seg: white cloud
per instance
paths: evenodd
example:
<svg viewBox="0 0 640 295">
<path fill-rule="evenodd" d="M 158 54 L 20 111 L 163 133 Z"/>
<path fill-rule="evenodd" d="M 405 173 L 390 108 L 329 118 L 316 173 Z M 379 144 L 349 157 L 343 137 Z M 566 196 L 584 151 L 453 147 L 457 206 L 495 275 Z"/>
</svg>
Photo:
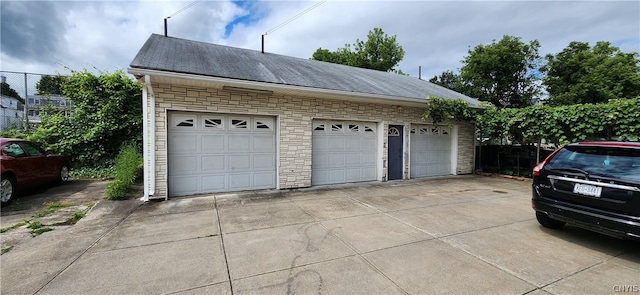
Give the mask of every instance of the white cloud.
<svg viewBox="0 0 640 295">
<path fill-rule="evenodd" d="M 540 42 L 542 55 L 559 52 L 572 41 L 591 42 L 608 41 L 627 52 L 640 51 L 640 4 L 636 1 L 589 1 L 579 2 L 549 1 L 471 1 L 467 2 L 447 1 L 334 1 L 330 0 L 266 36 L 265 50 L 272 53 L 307 58 L 319 47 L 334 50 L 358 39 L 365 39 L 369 30 L 380 26 L 388 35 L 395 35 L 407 53 L 399 68 L 417 77 L 419 65 L 423 68 L 422 77 L 427 79 L 446 70 L 456 70 L 469 48 L 481 44 L 488 44 L 507 35 L 520 36 L 525 43 L 537 38 Z M 151 33 L 164 34 L 163 19 L 191 3 L 170 1 L 46 2 L 48 18 L 44 18 L 37 8 L 42 2 L 7 3 L 2 1 L 2 43 L 0 47 L 0 69 L 5 70 L 44 73 L 64 72 L 63 64 L 77 71 L 82 68 L 104 70 L 125 69 Z M 242 2 L 241 7 L 229 1 L 202 1 L 168 20 L 168 31 L 170 36 L 257 50 L 261 49 L 261 35 L 316 3 L 308 1 L 286 1 Z M 21 18 L 25 25 L 16 28 L 16 23 L 7 23 L 12 16 Z M 254 18 L 248 23 L 233 21 L 246 19 L 248 13 Z M 230 23 L 233 31 L 225 38 L 225 29 Z M 20 37 L 8 40 L 10 32 Z"/>
</svg>

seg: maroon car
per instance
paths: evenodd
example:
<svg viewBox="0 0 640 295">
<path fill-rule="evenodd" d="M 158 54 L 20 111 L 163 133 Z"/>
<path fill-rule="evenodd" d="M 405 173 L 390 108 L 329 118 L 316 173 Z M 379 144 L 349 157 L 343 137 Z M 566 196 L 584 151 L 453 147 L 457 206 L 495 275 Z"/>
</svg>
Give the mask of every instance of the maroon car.
<svg viewBox="0 0 640 295">
<path fill-rule="evenodd" d="M 37 145 L 29 141 L 21 139 L 0 138 L 0 147 L 1 151 L 0 160 L 1 171 L 0 194 L 0 199 L 3 205 L 8 203 L 16 193 L 35 188 L 52 183 L 56 181 L 62 183 L 67 181 L 69 177 L 69 162 L 66 156 L 52 154 L 44 150 Z"/>
</svg>

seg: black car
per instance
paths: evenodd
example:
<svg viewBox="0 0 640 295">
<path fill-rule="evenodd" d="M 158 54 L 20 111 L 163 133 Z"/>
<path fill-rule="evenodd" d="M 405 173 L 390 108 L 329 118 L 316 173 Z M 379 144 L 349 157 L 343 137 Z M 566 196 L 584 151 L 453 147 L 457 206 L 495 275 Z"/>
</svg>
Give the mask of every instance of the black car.
<svg viewBox="0 0 640 295">
<path fill-rule="evenodd" d="M 532 202 L 539 223 L 547 228 L 559 229 L 568 224 L 613 236 L 632 239 L 640 239 L 640 142 L 581 142 L 567 145 L 557 150 L 533 169 Z"/>
</svg>

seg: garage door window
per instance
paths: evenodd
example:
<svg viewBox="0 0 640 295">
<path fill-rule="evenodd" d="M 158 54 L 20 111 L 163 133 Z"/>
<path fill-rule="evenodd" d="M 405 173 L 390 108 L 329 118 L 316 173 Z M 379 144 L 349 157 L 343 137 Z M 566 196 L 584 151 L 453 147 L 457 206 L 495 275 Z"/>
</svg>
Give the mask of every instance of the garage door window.
<svg viewBox="0 0 640 295">
<path fill-rule="evenodd" d="M 232 119 L 231 121 L 231 125 L 232 129 L 247 129 L 248 127 L 248 125 L 247 120 L 241 119 Z"/>
<path fill-rule="evenodd" d="M 369 132 L 371 133 L 375 133 L 374 128 L 371 126 L 369 126 L 365 125 L 364 128 L 365 133 Z"/>
<path fill-rule="evenodd" d="M 204 121 L 204 127 L 208 129 L 210 128 L 215 129 L 224 129 L 223 120 L 220 118 L 205 118 Z"/>
<path fill-rule="evenodd" d="M 171 127 L 173 129 L 179 129 L 183 130 L 188 129 L 195 129 L 196 127 L 195 120 L 195 116 L 185 115 L 181 115 L 183 116 L 173 116 L 171 119 L 172 124 Z"/>
<path fill-rule="evenodd" d="M 193 121 L 192 119 L 188 119 L 188 120 L 183 121 L 178 124 L 177 126 L 180 127 L 193 127 L 194 125 Z"/>
<path fill-rule="evenodd" d="M 264 118 L 265 119 L 260 119 L 255 121 L 255 130 L 258 131 L 268 131 L 273 130 L 274 121 L 270 119 Z"/>
<path fill-rule="evenodd" d="M 418 127 L 415 127 L 411 128 L 411 134 L 429 135 L 430 133 L 430 129 L 427 127 L 422 127 L 416 128 Z"/>
<path fill-rule="evenodd" d="M 448 127 L 444 127 L 435 126 L 431 127 L 415 127 L 411 128 L 411 134 L 430 135 L 434 136 L 443 135 L 449 135 L 450 133 L 450 128 Z"/>
</svg>

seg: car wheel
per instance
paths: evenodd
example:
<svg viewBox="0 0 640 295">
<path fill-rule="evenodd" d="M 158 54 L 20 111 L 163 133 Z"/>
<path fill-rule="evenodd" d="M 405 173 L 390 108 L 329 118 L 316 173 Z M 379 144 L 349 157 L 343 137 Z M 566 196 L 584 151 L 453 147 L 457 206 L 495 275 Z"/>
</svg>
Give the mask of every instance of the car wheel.
<svg viewBox="0 0 640 295">
<path fill-rule="evenodd" d="M 67 182 L 69 179 L 69 169 L 68 164 L 64 163 L 60 169 L 60 170 L 58 178 L 58 183 L 62 183 L 60 184 Z"/>
<path fill-rule="evenodd" d="M 541 212 L 536 212 L 536 218 L 541 225 L 548 228 L 555 229 L 560 229 L 564 227 L 566 223 L 561 221 L 556 220 L 551 218 L 546 214 Z"/>
<path fill-rule="evenodd" d="M 8 204 L 11 200 L 14 194 L 15 188 L 15 181 L 11 177 L 3 175 L 0 182 L 0 200 L 2 204 L 3 205 Z"/>
</svg>

